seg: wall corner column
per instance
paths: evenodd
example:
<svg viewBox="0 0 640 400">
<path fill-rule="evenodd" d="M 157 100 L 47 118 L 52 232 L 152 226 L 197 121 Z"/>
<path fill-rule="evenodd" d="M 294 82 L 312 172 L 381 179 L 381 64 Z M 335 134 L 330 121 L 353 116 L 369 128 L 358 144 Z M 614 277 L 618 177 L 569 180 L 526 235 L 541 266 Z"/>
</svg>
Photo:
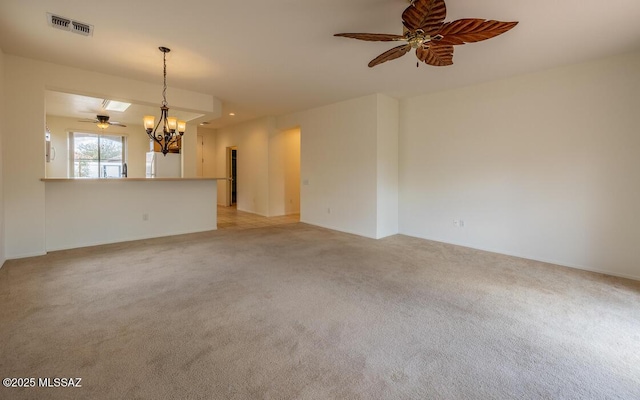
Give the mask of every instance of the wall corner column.
<svg viewBox="0 0 640 400">
<path fill-rule="evenodd" d="M 376 237 L 381 238 L 399 233 L 399 199 L 399 173 L 398 168 L 399 162 L 398 151 L 399 129 L 399 100 L 377 93 L 377 133 L 376 138 L 377 156 L 376 187 L 377 213 L 376 217 L 377 223 Z"/>
</svg>

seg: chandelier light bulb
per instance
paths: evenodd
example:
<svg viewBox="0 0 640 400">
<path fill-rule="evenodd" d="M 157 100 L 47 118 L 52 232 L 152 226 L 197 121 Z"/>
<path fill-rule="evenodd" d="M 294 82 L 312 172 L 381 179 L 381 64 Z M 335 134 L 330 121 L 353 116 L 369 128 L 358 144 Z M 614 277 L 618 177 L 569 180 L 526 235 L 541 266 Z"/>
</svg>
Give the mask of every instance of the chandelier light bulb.
<svg viewBox="0 0 640 400">
<path fill-rule="evenodd" d="M 151 116 L 144 116 L 143 120 L 144 122 L 144 127 L 148 132 L 153 130 L 155 123 L 155 117 Z"/>
<path fill-rule="evenodd" d="M 179 133 L 179 134 L 183 135 L 186 130 L 186 122 L 184 121 L 180 121 L 180 119 L 177 123 L 177 129 Z"/>
<path fill-rule="evenodd" d="M 167 117 L 168 128 L 171 133 L 175 132 L 177 128 L 177 118 L 173 117 L 169 117 L 168 119 Z"/>
</svg>

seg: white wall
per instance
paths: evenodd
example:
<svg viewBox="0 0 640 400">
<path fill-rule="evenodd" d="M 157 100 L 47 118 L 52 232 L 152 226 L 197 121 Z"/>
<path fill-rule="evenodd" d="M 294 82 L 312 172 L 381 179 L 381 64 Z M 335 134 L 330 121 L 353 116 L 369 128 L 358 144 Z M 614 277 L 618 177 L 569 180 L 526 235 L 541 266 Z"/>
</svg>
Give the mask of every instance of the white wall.
<svg viewBox="0 0 640 400">
<path fill-rule="evenodd" d="M 296 214 L 300 212 L 300 131 L 298 128 L 289 130 L 272 132 L 269 141 L 269 216 Z"/>
<path fill-rule="evenodd" d="M 269 196 L 269 210 L 268 215 L 284 215 L 285 197 L 284 189 L 285 187 L 285 165 L 284 161 L 285 157 L 285 141 L 284 132 L 275 130 L 270 133 L 268 150 L 269 156 L 268 178 L 269 186 L 268 190 Z"/>
<path fill-rule="evenodd" d="M 399 216 L 398 212 L 399 202 L 398 193 L 399 189 L 398 152 L 399 128 L 399 104 L 398 100 L 379 94 L 377 100 L 377 218 L 377 239 L 399 233 Z"/>
<path fill-rule="evenodd" d="M 278 130 L 296 126 L 301 129 L 301 221 L 307 223 L 368 237 L 377 238 L 397 233 L 397 184 L 398 101 L 386 96 L 377 94 L 349 100 L 310 110 L 279 117 L 277 121 Z"/>
<path fill-rule="evenodd" d="M 640 202 L 640 143 L 638 109 L 640 102 L 640 54 L 633 54 L 445 92 L 412 98 L 401 102 L 400 169 L 400 232 L 404 234 L 612 274 L 640 279 L 640 213 L 638 209 Z M 466 225 L 459 229 L 452 222 L 457 219 L 463 219 Z"/>
<path fill-rule="evenodd" d="M 300 169 L 301 137 L 300 129 L 299 128 L 281 132 L 284 136 L 284 214 L 287 215 L 300 213 Z"/>
<path fill-rule="evenodd" d="M 207 129 L 199 126 L 197 130 L 197 135 L 201 135 L 203 138 L 203 177 L 215 177 L 219 178 L 226 177 L 225 171 L 218 172 L 216 168 L 216 135 L 217 131 L 214 129 Z M 225 185 L 224 182 L 218 182 L 218 190 Z"/>
<path fill-rule="evenodd" d="M 46 122 L 50 130 L 51 134 L 52 147 L 55 147 L 55 159 L 46 164 L 46 177 L 51 178 L 68 177 L 69 155 L 68 140 L 69 132 L 82 132 L 87 133 L 121 135 L 126 137 L 128 153 L 127 157 L 128 177 L 135 178 L 143 178 L 146 174 L 145 166 L 146 158 L 146 154 L 149 150 L 149 139 L 142 125 L 135 125 L 129 124 L 125 127 L 111 126 L 103 132 L 94 124 L 78 122 L 78 119 L 47 115 Z"/>
<path fill-rule="evenodd" d="M 46 182 L 46 250 L 49 251 L 173 235 L 212 230 L 216 230 L 216 180 L 196 180 L 174 181 L 149 180 L 141 181 L 131 180 L 108 180 L 87 180 Z M 169 205 L 168 209 L 161 205 Z"/>
<path fill-rule="evenodd" d="M 237 147 L 237 196 L 237 206 L 239 210 L 266 216 L 275 216 L 300 213 L 300 129 L 282 131 L 275 129 L 275 119 L 271 117 L 264 117 L 217 130 L 201 128 L 197 132 L 204 137 L 204 176 L 219 177 L 227 177 L 227 147 Z M 220 182 L 218 186 L 218 204 L 222 205 L 226 204 L 227 188 L 226 182 Z"/>
<path fill-rule="evenodd" d="M 45 118 L 44 103 L 44 93 L 45 85 L 39 68 L 34 68 L 29 61 L 5 54 L 5 98 L 9 97 L 11 101 L 5 103 L 5 115 L 12 115 L 12 118 L 4 120 L 4 131 L 13 133 L 4 138 L 3 158 L 4 174 L 5 206 L 6 256 L 12 258 L 45 254 L 44 222 L 45 217 L 44 196 L 44 184 L 38 180 L 43 177 L 45 172 L 44 147 Z M 12 174 L 8 173 L 11 168 Z"/>
<path fill-rule="evenodd" d="M 272 117 L 265 117 L 243 123 L 230 127 L 217 130 L 215 142 L 215 159 L 217 176 L 223 177 L 227 175 L 226 170 L 226 149 L 237 145 L 237 209 L 243 211 L 254 213 L 265 216 L 269 216 L 269 138 L 274 129 L 274 121 Z M 218 204 L 225 204 L 227 193 L 227 187 L 220 182 L 218 196 Z"/>
<path fill-rule="evenodd" d="M 198 124 L 194 123 L 188 123 L 182 139 L 182 148 L 181 152 L 182 160 L 182 177 L 187 178 L 192 178 L 197 177 L 197 136 Z"/>
<path fill-rule="evenodd" d="M 4 115 L 5 104 L 4 75 L 4 55 L 2 49 L 0 49 L 0 269 L 4 263 L 6 258 L 5 245 L 6 242 L 5 237 L 5 220 L 4 213 L 5 209 L 4 204 L 4 195 L 3 186 L 4 188 L 3 163 L 4 159 L 3 152 L 3 141 L 5 120 Z"/>
<path fill-rule="evenodd" d="M 285 129 L 299 126 L 301 133 L 301 221 L 303 222 L 369 237 L 377 237 L 376 173 L 377 155 L 377 95 L 371 95 L 281 117 L 278 120 L 278 129 Z"/>
<path fill-rule="evenodd" d="M 2 121 L 3 131 L 13 133 L 4 138 L 4 153 L 5 231 L 11 233 L 6 236 L 6 258 L 15 258 L 43 254 L 45 250 L 45 198 L 44 185 L 40 180 L 45 174 L 44 146 L 45 112 L 44 89 L 55 90 L 92 96 L 117 98 L 140 104 L 156 104 L 161 85 L 151 84 L 13 56 L 4 55 L 5 78 L 4 97 L 12 100 L 5 103 L 4 112 L 13 118 Z M 169 88 L 172 107 L 220 116 L 220 102 L 211 96 L 187 91 Z M 187 159 L 187 175 L 195 172 L 194 164 Z M 195 158 L 195 138 L 192 149 L 185 149 Z"/>
</svg>

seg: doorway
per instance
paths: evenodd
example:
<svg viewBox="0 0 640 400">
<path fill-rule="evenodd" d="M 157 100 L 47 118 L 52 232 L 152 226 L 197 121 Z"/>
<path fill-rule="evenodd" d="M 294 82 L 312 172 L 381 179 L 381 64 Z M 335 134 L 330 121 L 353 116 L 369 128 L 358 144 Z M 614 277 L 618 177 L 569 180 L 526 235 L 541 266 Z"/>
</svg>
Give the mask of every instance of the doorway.
<svg viewBox="0 0 640 400">
<path fill-rule="evenodd" d="M 237 204 L 237 146 L 227 147 L 227 175 L 228 179 L 227 184 L 227 199 L 226 206 L 233 206 Z"/>
</svg>

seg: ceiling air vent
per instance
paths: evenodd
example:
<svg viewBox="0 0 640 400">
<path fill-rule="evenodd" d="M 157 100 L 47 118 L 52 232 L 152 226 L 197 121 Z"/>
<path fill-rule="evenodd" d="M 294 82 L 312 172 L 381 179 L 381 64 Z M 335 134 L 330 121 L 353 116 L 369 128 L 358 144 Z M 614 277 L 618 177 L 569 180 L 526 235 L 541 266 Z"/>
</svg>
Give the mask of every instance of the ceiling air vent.
<svg viewBox="0 0 640 400">
<path fill-rule="evenodd" d="M 73 25 L 72 31 L 79 34 L 86 36 L 92 36 L 93 32 L 93 26 L 88 24 L 81 23 L 76 21 L 72 21 L 72 27 Z"/>
<path fill-rule="evenodd" d="M 93 25 L 88 24 L 73 20 L 50 13 L 47 13 L 48 24 L 53 27 L 59 29 L 76 33 L 85 36 L 92 36 L 94 28 Z"/>
<path fill-rule="evenodd" d="M 52 13 L 47 13 L 48 24 L 53 27 L 56 28 L 68 31 L 70 30 L 71 20 L 66 18 L 51 14 Z"/>
</svg>

